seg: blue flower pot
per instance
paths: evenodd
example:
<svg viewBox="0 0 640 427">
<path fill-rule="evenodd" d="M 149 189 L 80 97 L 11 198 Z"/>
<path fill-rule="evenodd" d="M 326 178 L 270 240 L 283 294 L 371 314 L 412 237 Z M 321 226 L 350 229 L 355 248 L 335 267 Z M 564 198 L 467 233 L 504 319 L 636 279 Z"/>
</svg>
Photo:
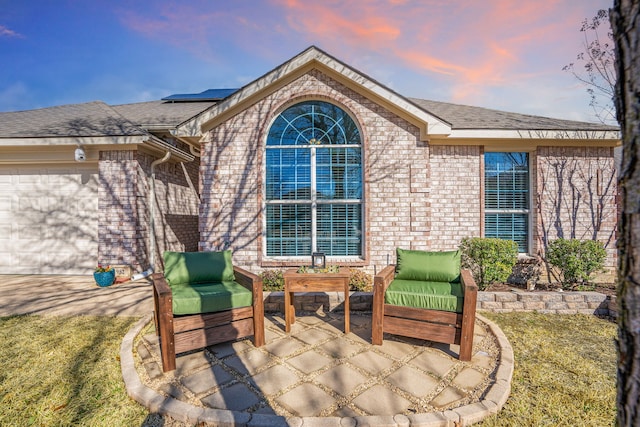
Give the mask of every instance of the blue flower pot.
<svg viewBox="0 0 640 427">
<path fill-rule="evenodd" d="M 98 286 L 102 287 L 106 287 L 112 285 L 115 280 L 115 270 L 111 270 L 106 272 L 93 272 L 94 279 Z"/>
</svg>

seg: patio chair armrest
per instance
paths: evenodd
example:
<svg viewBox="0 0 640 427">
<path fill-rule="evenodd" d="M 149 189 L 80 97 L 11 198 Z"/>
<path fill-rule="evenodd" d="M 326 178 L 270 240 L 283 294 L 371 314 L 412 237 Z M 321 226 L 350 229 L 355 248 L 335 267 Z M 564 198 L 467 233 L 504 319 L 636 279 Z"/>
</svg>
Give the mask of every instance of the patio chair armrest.
<svg viewBox="0 0 640 427">
<path fill-rule="evenodd" d="M 233 268 L 234 271 L 235 281 L 247 289 L 252 291 L 256 288 L 262 289 L 262 281 L 261 277 L 242 268 L 235 266 Z"/>
<path fill-rule="evenodd" d="M 395 274 L 395 265 L 389 265 L 379 272 L 379 273 L 375 275 L 374 280 L 374 290 L 379 287 L 382 291 L 384 294 L 384 292 L 394 278 Z"/>
<path fill-rule="evenodd" d="M 461 281 L 464 287 L 465 298 L 468 293 L 474 292 L 476 293 L 478 292 L 478 288 L 476 284 L 472 274 L 470 270 L 466 269 L 461 269 Z"/>
<path fill-rule="evenodd" d="M 384 299 L 384 297 L 386 290 L 393 279 L 395 275 L 395 265 L 388 265 L 377 274 L 374 276 L 372 311 L 372 343 L 375 345 L 381 345 L 383 340 Z"/>
<path fill-rule="evenodd" d="M 261 277 L 242 268 L 234 266 L 234 273 L 236 282 L 240 284 L 252 292 L 253 299 L 252 308 L 253 306 L 254 330 L 254 345 L 257 347 L 263 346 L 265 341 L 264 328 L 264 310 L 263 287 L 263 282 Z"/>
<path fill-rule="evenodd" d="M 374 311 L 376 306 L 381 312 L 383 303 L 386 290 L 394 278 L 395 274 L 395 265 L 389 265 L 374 276 L 373 291 L 373 299 Z"/>
<path fill-rule="evenodd" d="M 236 266 L 234 266 L 234 273 L 236 282 L 252 292 L 254 304 L 253 304 L 255 309 L 263 310 L 263 282 L 261 277 L 249 271 Z M 258 314 L 263 316 L 263 312 Z"/>
<path fill-rule="evenodd" d="M 163 274 L 161 273 L 155 273 L 151 275 L 152 285 L 153 283 L 154 294 L 160 299 L 172 296 L 172 291 L 167 282 Z"/>
</svg>

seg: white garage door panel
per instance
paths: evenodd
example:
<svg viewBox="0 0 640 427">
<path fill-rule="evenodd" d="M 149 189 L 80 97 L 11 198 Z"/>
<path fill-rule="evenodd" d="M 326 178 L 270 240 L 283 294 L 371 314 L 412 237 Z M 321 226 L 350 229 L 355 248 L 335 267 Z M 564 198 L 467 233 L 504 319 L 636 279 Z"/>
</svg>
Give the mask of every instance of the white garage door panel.
<svg viewBox="0 0 640 427">
<path fill-rule="evenodd" d="M 77 164 L 56 167 L 20 166 L 0 165 L 0 274 L 89 274 L 97 262 L 97 229 L 98 225 L 97 196 L 98 191 L 97 166 Z"/>
</svg>

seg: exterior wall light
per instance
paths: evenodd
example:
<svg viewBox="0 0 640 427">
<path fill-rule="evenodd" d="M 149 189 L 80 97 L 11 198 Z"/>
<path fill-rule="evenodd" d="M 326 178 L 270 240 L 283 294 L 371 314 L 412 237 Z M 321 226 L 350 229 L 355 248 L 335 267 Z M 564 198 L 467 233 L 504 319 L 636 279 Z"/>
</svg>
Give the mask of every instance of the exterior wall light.
<svg viewBox="0 0 640 427">
<path fill-rule="evenodd" d="M 74 153 L 75 159 L 75 161 L 79 162 L 83 162 L 86 161 L 86 154 L 82 146 L 79 145 L 75 150 L 75 155 Z"/>
</svg>

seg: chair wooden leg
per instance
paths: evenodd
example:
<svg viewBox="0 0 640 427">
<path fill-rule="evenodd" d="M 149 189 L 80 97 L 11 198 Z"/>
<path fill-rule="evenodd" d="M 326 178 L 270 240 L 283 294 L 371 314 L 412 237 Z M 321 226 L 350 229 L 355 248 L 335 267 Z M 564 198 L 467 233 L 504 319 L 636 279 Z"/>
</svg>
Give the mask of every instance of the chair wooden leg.
<svg viewBox="0 0 640 427">
<path fill-rule="evenodd" d="M 383 291 L 380 286 L 376 286 L 374 290 L 372 312 L 372 322 L 371 326 L 372 330 L 372 345 L 382 345 L 383 341 L 383 329 L 384 307 L 384 300 Z"/>
<path fill-rule="evenodd" d="M 465 294 L 460 337 L 460 352 L 459 359 L 462 361 L 467 361 L 471 360 L 473 343 L 476 312 L 477 296 L 477 291 L 469 291 L 465 287 Z M 473 280 L 468 271 L 464 271 L 467 283 L 471 283 Z"/>
<path fill-rule="evenodd" d="M 167 372 L 175 370 L 176 366 L 175 344 L 173 328 L 173 322 L 172 318 L 168 319 L 166 317 L 160 319 L 160 344 L 161 356 L 163 368 L 163 372 Z"/>
<path fill-rule="evenodd" d="M 264 315 L 256 315 L 254 311 L 253 323 L 254 327 L 254 347 L 262 347 L 265 343 L 264 320 Z"/>
<path fill-rule="evenodd" d="M 264 318 L 257 318 L 257 316 L 254 320 L 254 347 L 260 347 L 265 344 L 264 325 Z"/>
<path fill-rule="evenodd" d="M 459 360 L 464 361 L 470 361 L 471 359 L 472 350 L 473 342 L 473 335 L 470 337 L 466 337 L 465 339 L 461 339 L 460 347 Z"/>
<path fill-rule="evenodd" d="M 175 343 L 173 319 L 171 300 L 161 300 L 157 307 L 157 312 L 154 314 L 158 325 L 157 335 L 159 336 L 159 341 L 161 353 L 161 357 L 163 368 L 163 372 L 168 372 L 176 369 Z"/>
<path fill-rule="evenodd" d="M 261 280 L 253 284 L 253 319 L 254 347 L 262 347 L 265 343 L 264 316 L 264 301 L 262 285 L 262 281 Z"/>
</svg>

